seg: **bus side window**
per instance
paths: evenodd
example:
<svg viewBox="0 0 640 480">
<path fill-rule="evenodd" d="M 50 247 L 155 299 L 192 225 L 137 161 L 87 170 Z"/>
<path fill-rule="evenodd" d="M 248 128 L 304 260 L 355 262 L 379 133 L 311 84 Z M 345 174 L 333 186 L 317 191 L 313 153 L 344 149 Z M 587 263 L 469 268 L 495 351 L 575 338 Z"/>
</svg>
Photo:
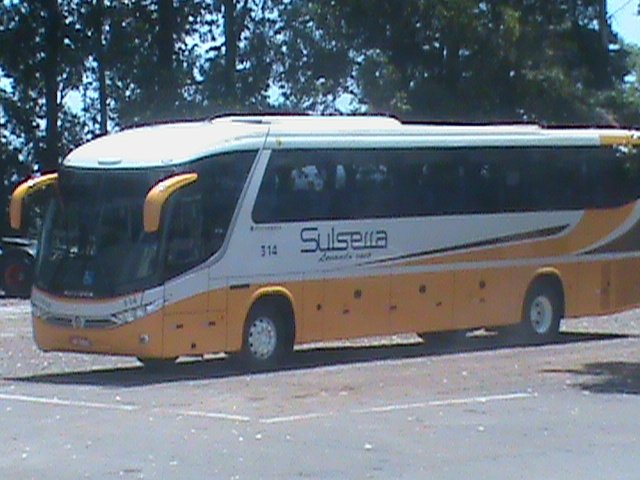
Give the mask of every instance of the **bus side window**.
<svg viewBox="0 0 640 480">
<path fill-rule="evenodd" d="M 329 205 L 328 218 L 335 219 L 344 219 L 353 218 L 358 214 L 354 202 L 356 194 L 355 189 L 355 184 L 356 168 L 347 156 L 342 152 L 338 152 L 338 158 L 331 168 L 335 171 L 331 174 L 335 176 L 335 180 L 329 181 L 326 196 Z"/>
<path fill-rule="evenodd" d="M 313 212 L 314 204 L 313 197 L 315 192 L 323 188 L 323 181 L 320 177 L 316 167 L 306 162 L 296 162 L 291 171 L 287 180 L 289 187 L 284 195 L 280 197 L 281 203 L 280 208 L 284 215 L 284 219 L 292 221 L 300 221 L 308 218 L 310 219 L 314 218 Z"/>
<path fill-rule="evenodd" d="M 325 218 L 335 220 L 345 218 L 346 208 L 345 202 L 349 202 L 347 184 L 348 168 L 340 161 L 329 161 L 327 168 L 327 175 L 326 186 L 322 196 L 326 206 L 326 213 Z"/>
<path fill-rule="evenodd" d="M 428 158 L 421 166 L 420 173 L 418 180 L 420 194 L 420 198 L 419 202 L 420 206 L 420 214 L 425 215 L 433 215 L 437 213 L 435 197 L 435 187 L 432 161 L 431 163 Z"/>
<path fill-rule="evenodd" d="M 166 272 L 168 276 L 174 276 L 187 270 L 196 264 L 203 258 L 204 246 L 202 230 L 202 200 L 201 195 L 180 195 L 184 192 L 178 192 L 175 196 L 169 228 L 167 235 Z"/>
<path fill-rule="evenodd" d="M 431 189 L 433 197 L 433 214 L 438 215 L 443 215 L 460 213 L 463 207 L 464 175 L 465 172 L 462 164 L 454 154 L 443 154 L 435 153 L 433 161 L 429 163 L 429 188 Z"/>
<path fill-rule="evenodd" d="M 182 273 L 215 254 L 222 246 L 256 152 L 238 152 L 204 158 L 189 167 L 199 174 L 198 182 L 179 191 L 170 197 L 167 210 L 170 214 L 167 221 L 165 264 L 167 278 Z"/>
<path fill-rule="evenodd" d="M 391 178 L 391 182 L 389 198 L 390 202 L 390 213 L 394 216 L 404 217 L 417 216 L 424 213 L 423 194 L 420 183 L 420 179 L 423 169 L 423 164 L 417 161 L 413 152 L 401 151 L 394 155 L 395 158 L 390 162 Z"/>
<path fill-rule="evenodd" d="M 465 182 L 462 194 L 464 199 L 462 210 L 465 213 L 493 213 L 499 210 L 499 193 L 496 187 L 496 169 L 492 162 L 479 158 L 473 158 L 472 161 L 466 162 L 465 169 Z"/>
<path fill-rule="evenodd" d="M 277 215 L 279 200 L 283 190 L 288 188 L 287 181 L 288 174 L 285 168 L 274 168 L 273 161 L 272 159 L 263 177 L 256 203 L 253 210 L 253 217 L 255 221 L 259 223 L 272 221 Z"/>
<path fill-rule="evenodd" d="M 214 159 L 202 168 L 201 182 L 202 196 L 202 215 L 204 256 L 210 256 L 217 252 L 223 244 L 241 192 L 245 182 L 254 154 L 250 152 L 241 152 Z"/>
<path fill-rule="evenodd" d="M 252 213 L 254 221 L 258 223 L 267 223 L 288 222 L 325 219 L 331 216 L 331 194 L 335 180 L 330 172 L 331 164 L 327 151 L 302 151 L 273 151 L 265 172 Z"/>
<path fill-rule="evenodd" d="M 625 151 L 615 150 L 604 151 L 611 156 L 605 164 L 609 171 L 607 177 L 610 181 L 609 187 L 610 191 L 610 200 L 612 206 L 620 206 L 636 199 L 637 194 L 639 175 L 637 158 L 635 162 L 632 155 Z"/>
<path fill-rule="evenodd" d="M 355 197 L 352 205 L 356 212 L 355 217 L 374 218 L 386 216 L 388 214 L 389 202 L 390 184 L 387 165 L 381 158 L 376 161 L 363 163 L 358 162 L 355 167 Z"/>
</svg>

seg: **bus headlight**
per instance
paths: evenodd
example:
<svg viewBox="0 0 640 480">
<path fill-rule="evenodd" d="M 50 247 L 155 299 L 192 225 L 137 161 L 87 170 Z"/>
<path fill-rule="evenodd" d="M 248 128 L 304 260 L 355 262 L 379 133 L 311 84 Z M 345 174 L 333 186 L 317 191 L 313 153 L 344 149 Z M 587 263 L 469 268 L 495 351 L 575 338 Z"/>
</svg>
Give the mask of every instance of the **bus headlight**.
<svg viewBox="0 0 640 480">
<path fill-rule="evenodd" d="M 121 324 L 125 324 L 130 323 L 157 311 L 161 308 L 163 304 L 162 300 L 158 300 L 151 303 L 137 307 L 121 311 L 116 313 L 111 316 L 117 323 Z"/>
<path fill-rule="evenodd" d="M 113 315 L 114 320 L 119 324 L 123 324 L 130 323 L 143 316 L 144 316 L 144 307 L 137 307 L 137 308 L 125 310 L 114 314 Z"/>
<path fill-rule="evenodd" d="M 31 310 L 32 318 L 45 318 L 48 314 L 49 312 L 38 304 L 32 302 L 31 305 Z"/>
</svg>

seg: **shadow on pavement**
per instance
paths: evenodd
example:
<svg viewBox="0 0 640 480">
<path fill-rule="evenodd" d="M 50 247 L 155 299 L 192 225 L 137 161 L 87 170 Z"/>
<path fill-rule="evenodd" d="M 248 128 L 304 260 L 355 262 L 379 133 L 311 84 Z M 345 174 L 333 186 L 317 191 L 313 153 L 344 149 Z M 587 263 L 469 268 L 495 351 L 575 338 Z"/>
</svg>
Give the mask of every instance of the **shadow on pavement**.
<svg viewBox="0 0 640 480">
<path fill-rule="evenodd" d="M 556 369 L 544 370 L 545 373 L 564 373 L 571 374 L 582 377 L 591 377 L 573 385 L 582 390 L 590 393 L 609 394 L 621 394 L 640 395 L 640 362 L 596 362 L 583 365 L 580 369 Z"/>
<path fill-rule="evenodd" d="M 493 350 L 499 350 L 517 347 L 534 348 L 541 344 L 517 343 L 503 335 L 488 334 L 472 335 L 454 344 L 448 344 L 413 341 L 398 345 L 352 346 L 328 347 L 296 350 L 286 363 L 274 369 L 257 372 L 248 370 L 234 357 L 179 362 L 159 371 L 146 369 L 141 366 L 102 369 L 54 374 L 42 374 L 23 377 L 7 377 L 5 380 L 35 383 L 78 385 L 109 386 L 123 388 L 195 380 L 218 379 L 271 372 L 294 371 L 310 369 L 321 367 L 446 355 Z M 571 332 L 561 334 L 558 339 L 546 344 L 557 345 L 610 340 L 628 337 L 624 335 L 604 334 L 588 334 Z M 640 385 L 640 370 L 636 364 L 634 375 L 636 392 Z"/>
</svg>

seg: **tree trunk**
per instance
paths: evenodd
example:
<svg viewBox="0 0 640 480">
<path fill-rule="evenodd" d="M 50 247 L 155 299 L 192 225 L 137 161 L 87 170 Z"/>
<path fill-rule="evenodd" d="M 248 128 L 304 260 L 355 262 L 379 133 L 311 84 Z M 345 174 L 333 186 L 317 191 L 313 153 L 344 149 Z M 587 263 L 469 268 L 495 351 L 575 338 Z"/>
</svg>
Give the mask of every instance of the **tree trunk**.
<svg viewBox="0 0 640 480">
<path fill-rule="evenodd" d="M 607 19 L 607 0 L 600 0 L 599 5 L 598 19 L 599 29 L 602 45 L 605 52 L 608 52 L 609 48 L 609 27 Z"/>
<path fill-rule="evenodd" d="M 62 35 L 62 19 L 57 0 L 44 0 L 43 4 L 45 16 L 45 30 L 44 35 L 45 43 L 44 50 L 45 54 L 42 64 L 42 73 L 45 92 L 45 115 L 46 119 L 45 136 L 45 151 L 40 163 L 43 171 L 53 171 L 58 169 L 60 152 L 58 122 L 59 115 L 58 92 L 59 88 L 58 73 L 58 68 Z"/>
<path fill-rule="evenodd" d="M 96 10 L 94 30 L 95 36 L 95 51 L 97 66 L 97 70 L 99 89 L 99 97 L 100 135 L 107 134 L 108 126 L 107 93 L 106 79 L 105 50 L 103 42 L 104 14 L 104 0 L 96 0 Z"/>
<path fill-rule="evenodd" d="M 579 28 L 579 24 L 577 4 L 577 0 L 570 0 L 569 5 L 569 13 L 572 27 L 575 33 L 576 32 L 577 32 Z"/>
<path fill-rule="evenodd" d="M 237 90 L 235 82 L 235 78 L 237 61 L 237 46 L 236 39 L 237 35 L 236 30 L 235 5 L 234 0 L 224 0 L 224 19 L 225 41 L 225 74 L 224 83 L 226 92 L 229 97 L 235 100 Z"/>
<path fill-rule="evenodd" d="M 175 6 L 173 0 L 158 0 L 158 30 L 156 42 L 157 42 L 157 74 L 156 85 L 157 101 L 161 111 L 155 113 L 161 117 L 170 118 L 175 114 L 177 103 L 177 91 L 178 87 L 175 72 L 174 58 L 175 52 L 175 40 L 176 18 Z"/>
</svg>

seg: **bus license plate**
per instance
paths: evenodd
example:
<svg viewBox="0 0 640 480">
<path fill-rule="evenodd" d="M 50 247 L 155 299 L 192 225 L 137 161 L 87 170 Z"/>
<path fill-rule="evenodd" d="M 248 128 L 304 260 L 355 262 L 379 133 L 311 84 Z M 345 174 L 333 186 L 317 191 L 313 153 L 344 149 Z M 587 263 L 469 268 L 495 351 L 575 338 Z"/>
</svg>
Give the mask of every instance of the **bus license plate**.
<svg viewBox="0 0 640 480">
<path fill-rule="evenodd" d="M 71 344 L 77 347 L 82 347 L 86 348 L 92 346 L 92 343 L 88 338 L 84 337 L 76 336 L 72 336 L 70 339 Z"/>
</svg>

